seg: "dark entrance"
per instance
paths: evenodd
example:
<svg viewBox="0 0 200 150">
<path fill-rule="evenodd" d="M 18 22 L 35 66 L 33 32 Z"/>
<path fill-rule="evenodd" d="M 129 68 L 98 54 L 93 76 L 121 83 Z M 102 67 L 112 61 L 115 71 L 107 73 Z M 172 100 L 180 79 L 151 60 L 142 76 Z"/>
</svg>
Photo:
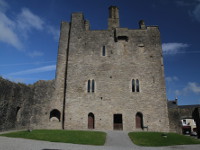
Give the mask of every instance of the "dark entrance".
<svg viewBox="0 0 200 150">
<path fill-rule="evenodd" d="M 88 116 L 88 129 L 94 129 L 95 128 L 94 123 L 95 120 L 94 115 L 93 113 L 89 113 Z"/>
<path fill-rule="evenodd" d="M 143 117 L 142 113 L 138 112 L 136 115 L 136 128 L 140 128 L 143 129 Z"/>
<path fill-rule="evenodd" d="M 113 120 L 114 126 L 114 130 L 123 130 L 123 123 L 122 118 L 122 114 L 114 114 L 114 119 Z"/>
</svg>

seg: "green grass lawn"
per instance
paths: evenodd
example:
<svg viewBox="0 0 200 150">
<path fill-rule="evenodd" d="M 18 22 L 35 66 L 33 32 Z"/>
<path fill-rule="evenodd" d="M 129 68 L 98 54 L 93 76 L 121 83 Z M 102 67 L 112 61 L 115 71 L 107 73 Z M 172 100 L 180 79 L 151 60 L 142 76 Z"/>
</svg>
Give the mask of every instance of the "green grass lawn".
<svg viewBox="0 0 200 150">
<path fill-rule="evenodd" d="M 106 137 L 106 133 L 102 132 L 94 131 L 83 131 L 65 130 L 34 130 L 30 132 L 26 131 L 13 132 L 11 133 L 1 134 L 0 136 L 12 137 L 17 138 L 33 139 L 40 140 L 55 142 L 71 143 L 76 144 L 95 145 L 104 145 Z"/>
<path fill-rule="evenodd" d="M 134 144 L 142 146 L 162 146 L 179 145 L 196 144 L 200 144 L 200 140 L 195 139 L 191 137 L 178 134 L 174 133 L 166 133 L 167 137 L 165 137 L 161 136 L 165 133 L 157 132 L 131 132 L 128 134 L 131 139 L 132 140 Z"/>
</svg>

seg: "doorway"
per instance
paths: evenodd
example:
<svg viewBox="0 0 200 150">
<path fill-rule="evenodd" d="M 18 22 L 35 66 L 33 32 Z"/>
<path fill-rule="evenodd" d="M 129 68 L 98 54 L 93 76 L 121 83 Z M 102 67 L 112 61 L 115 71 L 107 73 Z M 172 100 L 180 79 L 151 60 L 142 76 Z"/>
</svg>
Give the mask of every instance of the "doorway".
<svg viewBox="0 0 200 150">
<path fill-rule="evenodd" d="M 93 113 L 89 113 L 88 116 L 88 129 L 94 129 L 95 128 L 94 123 L 95 120 L 94 115 Z"/>
<path fill-rule="evenodd" d="M 113 119 L 113 126 L 114 130 L 123 130 L 123 125 L 122 114 L 114 114 Z"/>
</svg>

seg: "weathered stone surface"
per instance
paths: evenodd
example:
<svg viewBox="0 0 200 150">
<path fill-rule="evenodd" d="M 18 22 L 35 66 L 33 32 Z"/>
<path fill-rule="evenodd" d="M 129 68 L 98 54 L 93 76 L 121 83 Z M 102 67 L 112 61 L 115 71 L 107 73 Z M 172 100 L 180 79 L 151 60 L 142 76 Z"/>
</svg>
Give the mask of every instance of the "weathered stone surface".
<svg viewBox="0 0 200 150">
<path fill-rule="evenodd" d="M 160 36 L 159 30 L 157 26 L 147 26 L 137 29 L 120 28 L 119 23 L 115 23 L 119 20 L 118 9 L 115 7 L 110 8 L 109 30 L 90 30 L 86 26 L 85 21 L 82 13 L 73 13 L 70 25 L 62 26 L 61 31 L 61 35 L 65 35 L 65 37 L 61 36 L 59 44 L 66 43 L 65 49 L 59 46 L 59 53 L 57 67 L 57 75 L 55 84 L 61 88 L 56 88 L 56 97 L 59 99 L 55 102 L 57 106 L 61 106 L 64 102 L 64 115 L 63 124 L 65 129 L 88 129 L 88 115 L 91 111 L 95 117 L 95 129 L 102 130 L 113 130 L 113 114 L 122 114 L 123 124 L 123 130 L 137 130 L 135 124 L 135 117 L 137 112 L 141 112 L 143 115 L 143 124 L 151 131 L 169 131 L 169 125 L 167 104 L 165 88 L 164 73 L 164 69 L 162 59 L 162 54 Z M 140 83 L 140 92 L 132 92 L 132 79 L 138 79 Z M 95 80 L 95 92 L 87 93 L 87 84 L 88 80 Z M 102 50 L 104 45 L 106 49 L 106 54 L 102 57 Z M 62 59 L 60 56 L 62 52 Z M 63 72 L 58 71 L 59 70 L 63 70 Z"/>
<path fill-rule="evenodd" d="M 61 22 L 61 29 L 58 52 L 55 85 L 53 81 L 39 81 L 33 85 L 28 86 L 14 83 L 1 79 L 0 84 L 2 89 L 0 103 L 2 118 L 0 126 L 2 130 L 14 128 L 36 128 L 79 129 L 88 129 L 88 115 L 90 112 L 94 114 L 94 128 L 100 130 L 113 130 L 113 119 L 114 114 L 122 114 L 123 130 L 133 131 L 140 130 L 136 128 L 136 115 L 139 111 L 143 117 L 143 126 L 148 126 L 148 131 L 169 131 L 169 125 L 167 104 L 165 88 L 163 59 L 162 54 L 160 37 L 160 33 L 157 26 L 146 26 L 143 21 L 139 23 L 139 29 L 120 28 L 119 19 L 118 8 L 114 6 L 109 8 L 110 14 L 108 21 L 108 30 L 89 30 L 89 22 L 85 20 L 82 13 L 72 13 L 71 23 L 65 22 Z M 139 80 L 139 92 L 132 92 L 132 80 Z M 88 80 L 90 80 L 92 85 L 92 81 L 95 80 L 95 88 L 94 92 L 87 92 Z M 105 47 L 105 56 L 103 56 L 103 47 Z"/>
<path fill-rule="evenodd" d="M 181 119 L 194 119 L 196 122 L 197 125 L 197 122 L 200 122 L 200 120 L 198 120 L 198 113 L 196 113 L 197 111 L 195 112 L 196 109 L 200 107 L 200 105 L 177 105 L 177 98 L 176 100 L 168 101 L 168 108 L 169 118 L 170 132 L 173 132 L 182 133 L 182 126 Z M 198 124 L 197 127 L 198 129 Z M 200 127 L 200 124 L 199 125 Z"/>
<path fill-rule="evenodd" d="M 35 127 L 41 128 L 45 127 L 49 119 L 49 115 L 48 104 L 50 103 L 53 87 L 53 81 L 39 81 L 33 85 L 27 85 L 19 83 L 14 83 L 4 79 L 0 77 L 0 127 L 0 131 L 15 129 L 22 129 L 26 128 Z M 45 122 L 45 126 L 41 126 L 44 124 Z"/>
</svg>

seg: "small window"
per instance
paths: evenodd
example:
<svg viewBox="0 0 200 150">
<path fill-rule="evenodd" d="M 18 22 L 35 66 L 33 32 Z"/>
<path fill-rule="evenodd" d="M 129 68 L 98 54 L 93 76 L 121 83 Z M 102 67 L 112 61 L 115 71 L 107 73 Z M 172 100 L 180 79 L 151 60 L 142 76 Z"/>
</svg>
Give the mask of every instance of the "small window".
<svg viewBox="0 0 200 150">
<path fill-rule="evenodd" d="M 50 113 L 50 118 L 49 116 L 50 121 L 60 122 L 60 120 L 61 114 L 59 110 L 55 109 L 53 109 Z"/>
<path fill-rule="evenodd" d="M 132 92 L 135 92 L 135 81 L 136 80 L 132 79 Z"/>
<path fill-rule="evenodd" d="M 134 80 L 136 79 L 132 79 L 132 92 L 140 92 L 139 81 L 138 79 Z"/>
<path fill-rule="evenodd" d="M 107 47 L 103 46 L 102 51 L 102 56 L 105 56 L 106 54 L 106 48 Z"/>
<path fill-rule="evenodd" d="M 92 91 L 94 94 L 95 88 L 95 82 L 93 78 L 92 83 Z"/>
<path fill-rule="evenodd" d="M 183 125 L 186 125 L 186 120 L 184 118 L 183 122 Z"/>
<path fill-rule="evenodd" d="M 90 80 L 88 80 L 87 92 L 89 93 L 90 91 Z"/>
<path fill-rule="evenodd" d="M 139 80 L 137 78 L 136 83 L 136 92 L 137 92 L 141 91 L 139 89 Z"/>
<path fill-rule="evenodd" d="M 90 92 L 94 93 L 95 89 L 95 80 L 94 79 L 92 80 L 88 80 L 87 85 L 87 92 L 90 93 Z"/>
</svg>

